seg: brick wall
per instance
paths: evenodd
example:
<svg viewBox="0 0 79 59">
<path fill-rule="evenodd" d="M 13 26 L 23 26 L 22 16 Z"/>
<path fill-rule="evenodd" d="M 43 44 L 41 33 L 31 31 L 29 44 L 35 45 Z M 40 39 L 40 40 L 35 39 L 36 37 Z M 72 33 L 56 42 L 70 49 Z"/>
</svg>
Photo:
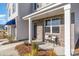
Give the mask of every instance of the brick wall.
<svg viewBox="0 0 79 59">
<path fill-rule="evenodd" d="M 60 25 L 60 33 L 59 37 L 60 45 L 63 46 L 64 46 L 64 25 Z"/>
<path fill-rule="evenodd" d="M 43 33 L 44 35 L 43 30 L 43 22 L 45 21 L 41 20 L 38 20 L 33 22 L 37 24 L 37 36 L 36 40 L 41 41 L 43 41 L 43 36 L 44 38 Z"/>
</svg>

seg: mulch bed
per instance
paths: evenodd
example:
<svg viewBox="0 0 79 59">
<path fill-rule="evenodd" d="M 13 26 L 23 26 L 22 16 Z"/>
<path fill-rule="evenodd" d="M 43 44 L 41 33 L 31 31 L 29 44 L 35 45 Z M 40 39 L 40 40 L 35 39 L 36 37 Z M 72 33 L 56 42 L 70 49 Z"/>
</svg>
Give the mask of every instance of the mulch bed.
<svg viewBox="0 0 79 59">
<path fill-rule="evenodd" d="M 32 46 L 30 45 L 22 44 L 17 46 L 14 48 L 18 50 L 16 51 L 18 51 L 20 55 L 23 55 L 27 53 L 31 53 L 32 49 Z"/>
<path fill-rule="evenodd" d="M 4 42 L 2 41 L 0 41 L 0 42 Z"/>
<path fill-rule="evenodd" d="M 56 56 L 56 53 L 52 50 L 41 50 L 43 49 L 39 50 L 38 51 L 37 55 L 40 56 Z"/>
<path fill-rule="evenodd" d="M 17 50 L 21 56 L 23 56 L 28 53 L 31 53 L 33 48 L 32 49 L 32 45 L 30 44 L 21 44 L 15 47 L 16 50 L 17 48 Z M 36 54 L 33 56 L 56 56 L 56 52 L 55 54 L 54 50 L 46 50 L 38 49 Z"/>
<path fill-rule="evenodd" d="M 79 55 L 79 48 L 77 48 L 76 50 L 75 48 L 75 53 L 78 53 Z"/>
</svg>

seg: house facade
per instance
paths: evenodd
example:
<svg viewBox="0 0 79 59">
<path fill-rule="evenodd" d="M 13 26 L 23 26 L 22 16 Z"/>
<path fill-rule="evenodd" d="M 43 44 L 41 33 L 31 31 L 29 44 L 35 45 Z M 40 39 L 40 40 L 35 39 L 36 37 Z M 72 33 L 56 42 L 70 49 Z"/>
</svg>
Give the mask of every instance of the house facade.
<svg viewBox="0 0 79 59">
<path fill-rule="evenodd" d="M 29 43 L 31 42 L 33 38 L 34 38 L 39 41 L 45 41 L 45 39 L 50 39 L 50 34 L 51 34 L 57 37 L 58 39 L 59 45 L 65 47 L 69 48 L 67 49 L 65 49 L 65 53 L 68 52 L 68 54 L 73 54 L 75 49 L 75 46 L 78 40 L 78 32 L 79 34 L 78 27 L 78 18 L 79 12 L 78 14 L 79 6 L 78 8 L 79 4 L 71 3 L 72 4 L 68 3 L 58 3 L 60 4 L 54 3 L 46 3 L 45 5 L 41 3 L 42 4 L 37 4 L 39 3 L 35 4 L 36 5 L 35 10 L 32 14 L 27 15 L 24 17 L 23 18 L 23 19 L 30 24 L 28 24 L 29 26 L 29 30 L 28 28 L 29 32 L 29 35 L 28 33 L 29 39 Z M 69 46 L 68 43 L 69 43 L 71 42 L 71 43 Z M 67 51 L 72 51 L 70 52 Z"/>
<path fill-rule="evenodd" d="M 37 41 L 38 42 L 44 42 L 48 39 L 52 39 L 51 35 L 52 36 L 55 36 L 57 39 L 57 45 L 64 47 L 64 48 L 66 47 L 69 49 L 65 49 L 65 55 L 66 53 L 67 52 L 69 53 L 68 54 L 74 53 L 76 43 L 77 43 L 79 37 L 78 36 L 79 32 L 78 28 L 79 28 L 78 24 L 79 25 L 78 21 L 79 21 L 78 19 L 79 15 L 79 4 L 75 3 L 77 4 L 73 3 L 16 3 L 15 6 L 17 7 L 14 7 L 15 11 L 16 12 L 11 14 L 10 12 L 12 12 L 12 5 L 15 3 L 11 4 L 13 3 L 9 4 L 8 3 L 9 10 L 8 10 L 11 15 L 9 16 L 9 20 L 15 19 L 16 23 L 15 25 L 17 26 L 14 26 L 16 27 L 12 26 L 9 27 L 13 30 L 11 31 L 9 33 L 11 32 L 11 34 L 15 36 L 15 40 L 19 40 L 28 39 L 29 43 L 31 43 L 33 39 Z M 68 43 L 69 43 L 71 42 L 71 43 L 69 46 Z M 14 34 L 12 34 L 12 31 L 13 31 Z M 11 27 L 15 27 L 12 29 Z M 70 52 L 68 52 L 68 51 L 72 51 Z"/>
</svg>

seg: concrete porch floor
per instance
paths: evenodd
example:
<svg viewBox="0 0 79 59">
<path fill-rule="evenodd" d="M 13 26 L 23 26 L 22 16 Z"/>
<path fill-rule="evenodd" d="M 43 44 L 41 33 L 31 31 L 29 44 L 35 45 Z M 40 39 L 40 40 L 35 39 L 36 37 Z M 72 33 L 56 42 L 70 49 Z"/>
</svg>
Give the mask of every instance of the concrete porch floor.
<svg viewBox="0 0 79 59">
<path fill-rule="evenodd" d="M 65 55 L 64 52 L 64 47 L 57 45 L 52 44 L 54 43 L 46 43 L 38 46 L 40 47 L 38 48 L 43 49 L 54 49 L 55 53 L 59 56 L 64 56 Z"/>
</svg>

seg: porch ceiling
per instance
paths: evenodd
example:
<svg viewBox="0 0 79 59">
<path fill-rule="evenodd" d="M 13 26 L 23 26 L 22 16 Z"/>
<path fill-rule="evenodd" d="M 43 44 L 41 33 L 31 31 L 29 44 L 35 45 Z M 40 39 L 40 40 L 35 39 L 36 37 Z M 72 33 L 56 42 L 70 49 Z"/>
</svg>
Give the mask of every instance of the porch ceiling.
<svg viewBox="0 0 79 59">
<path fill-rule="evenodd" d="M 50 10 L 39 14 L 32 17 L 32 20 L 35 20 L 45 18 L 57 15 L 62 14 L 64 14 L 64 9 L 62 8 L 60 9 L 54 10 Z"/>
<path fill-rule="evenodd" d="M 37 14 L 31 15 L 30 16 L 28 15 L 25 17 L 23 17 L 24 20 L 28 20 L 30 17 L 33 21 L 34 20 L 45 18 L 57 15 L 62 14 L 64 14 L 64 5 L 60 6 L 61 5 L 58 6 L 54 8 L 54 7 L 46 10 L 42 12 L 36 11 L 39 13 L 34 12 Z"/>
</svg>

